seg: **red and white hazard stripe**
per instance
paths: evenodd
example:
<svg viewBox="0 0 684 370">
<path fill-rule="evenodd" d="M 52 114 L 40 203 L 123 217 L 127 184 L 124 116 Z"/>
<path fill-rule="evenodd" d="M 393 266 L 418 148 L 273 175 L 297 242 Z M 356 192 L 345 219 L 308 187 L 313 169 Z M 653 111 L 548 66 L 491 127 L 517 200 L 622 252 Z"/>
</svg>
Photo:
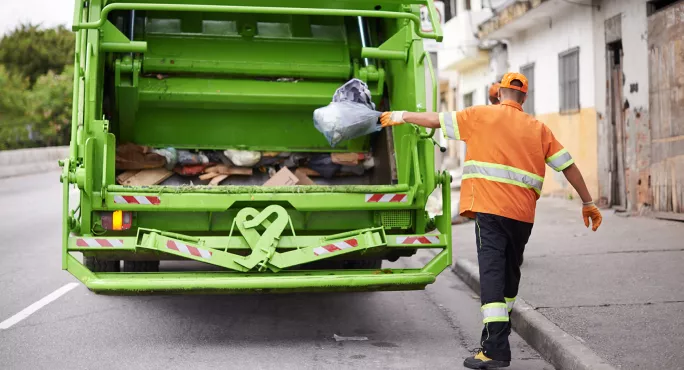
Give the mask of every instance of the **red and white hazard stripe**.
<svg viewBox="0 0 684 370">
<path fill-rule="evenodd" d="M 397 237 L 396 240 L 397 244 L 409 245 L 420 244 L 437 244 L 440 242 L 439 237 L 435 236 L 425 236 L 409 237 L 403 236 L 405 237 Z"/>
<path fill-rule="evenodd" d="M 114 195 L 114 203 L 121 204 L 130 204 L 153 205 L 160 205 L 160 198 L 157 196 L 141 196 L 119 195 Z"/>
<path fill-rule="evenodd" d="M 111 239 L 89 238 L 80 238 L 76 240 L 76 246 L 81 247 L 119 247 L 123 246 L 123 240 L 119 239 Z"/>
<path fill-rule="evenodd" d="M 408 198 L 408 194 L 366 194 L 365 198 L 366 202 L 371 203 L 382 203 L 386 202 L 395 203 L 400 203 L 407 202 Z"/>
<path fill-rule="evenodd" d="M 320 256 L 320 255 L 345 249 L 353 248 L 358 246 L 358 241 L 355 239 L 351 239 L 331 244 L 315 248 L 313 251 L 315 256 Z"/>
<path fill-rule="evenodd" d="M 205 259 L 211 259 L 212 256 L 212 252 L 208 250 L 199 248 L 189 245 L 177 241 L 171 240 L 167 240 L 166 247 L 173 250 L 183 253 L 198 257 L 201 257 Z"/>
</svg>

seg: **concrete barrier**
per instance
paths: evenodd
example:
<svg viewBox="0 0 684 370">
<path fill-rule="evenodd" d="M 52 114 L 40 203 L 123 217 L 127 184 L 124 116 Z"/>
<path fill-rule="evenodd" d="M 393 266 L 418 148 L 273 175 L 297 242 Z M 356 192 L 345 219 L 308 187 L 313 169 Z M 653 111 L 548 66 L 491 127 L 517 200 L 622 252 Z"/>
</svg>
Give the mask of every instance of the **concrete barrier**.
<svg viewBox="0 0 684 370">
<path fill-rule="evenodd" d="M 65 146 L 60 147 L 35 148 L 4 151 L 0 151 L 0 178 L 12 177 L 32 174 L 49 171 L 53 171 L 59 169 L 57 161 L 68 157 L 69 148 Z"/>
</svg>

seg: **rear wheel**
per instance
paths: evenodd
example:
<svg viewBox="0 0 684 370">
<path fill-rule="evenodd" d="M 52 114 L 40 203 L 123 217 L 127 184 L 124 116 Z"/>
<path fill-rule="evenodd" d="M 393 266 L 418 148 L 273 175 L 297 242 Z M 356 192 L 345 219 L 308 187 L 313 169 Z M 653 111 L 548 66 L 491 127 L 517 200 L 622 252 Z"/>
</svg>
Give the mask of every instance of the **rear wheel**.
<svg viewBox="0 0 684 370">
<path fill-rule="evenodd" d="M 124 261 L 123 268 L 123 272 L 159 272 L 159 267 L 160 261 Z"/>
<path fill-rule="evenodd" d="M 95 257 L 85 256 L 83 258 L 83 263 L 90 271 L 95 272 L 120 272 L 120 261 L 116 260 L 115 261 L 107 260 L 101 260 Z"/>
</svg>

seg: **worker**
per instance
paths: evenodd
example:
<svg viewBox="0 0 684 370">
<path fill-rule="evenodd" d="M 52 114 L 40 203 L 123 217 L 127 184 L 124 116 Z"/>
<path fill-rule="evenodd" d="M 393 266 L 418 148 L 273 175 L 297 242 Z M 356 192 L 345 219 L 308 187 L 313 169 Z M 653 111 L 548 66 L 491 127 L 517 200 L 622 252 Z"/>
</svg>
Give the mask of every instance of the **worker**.
<svg viewBox="0 0 684 370">
<path fill-rule="evenodd" d="M 489 91 L 489 100 L 492 105 L 497 105 L 500 103 L 498 95 L 499 90 L 500 86 L 500 83 L 496 82 L 490 86 Z"/>
<path fill-rule="evenodd" d="M 500 84 L 499 82 L 495 82 L 490 86 L 489 91 L 489 100 L 492 105 L 498 105 L 500 102 L 498 94 L 499 92 Z M 519 265 L 522 266 L 524 261 L 523 255 L 520 255 Z"/>
<path fill-rule="evenodd" d="M 464 366 L 473 369 L 490 369 L 510 366 L 511 354 L 508 338 L 511 328 L 509 316 L 517 295 L 521 274 L 519 264 L 533 227 L 536 203 L 541 193 L 546 164 L 556 171 L 562 171 L 568 181 L 578 193 L 583 203 L 582 214 L 586 226 L 596 231 L 602 223 L 601 213 L 593 202 L 582 175 L 570 154 L 559 142 L 547 126 L 524 112 L 522 106 L 527 96 L 528 84 L 526 77 L 518 73 L 507 73 L 502 78 L 497 96 L 501 104 L 470 107 L 458 112 L 432 113 L 416 113 L 401 111 L 383 112 L 380 120 L 384 127 L 402 124 L 408 122 L 428 128 L 441 128 L 446 138 L 464 141 L 467 145 L 466 161 L 463 168 L 460 202 L 460 215 L 474 219 L 480 278 L 481 308 L 484 326 L 481 337 L 481 347 L 475 355 L 465 359 Z"/>
</svg>

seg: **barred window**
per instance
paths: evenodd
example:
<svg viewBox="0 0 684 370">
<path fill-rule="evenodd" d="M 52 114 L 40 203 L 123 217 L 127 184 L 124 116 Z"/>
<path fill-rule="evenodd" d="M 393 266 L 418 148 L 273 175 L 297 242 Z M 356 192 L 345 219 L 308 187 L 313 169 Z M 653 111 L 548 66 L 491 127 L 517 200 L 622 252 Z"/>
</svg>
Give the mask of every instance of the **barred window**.
<svg viewBox="0 0 684 370">
<path fill-rule="evenodd" d="M 559 54 L 559 58 L 560 106 L 560 113 L 573 113 L 579 111 L 580 107 L 579 98 L 579 48 L 575 48 Z"/>
</svg>

